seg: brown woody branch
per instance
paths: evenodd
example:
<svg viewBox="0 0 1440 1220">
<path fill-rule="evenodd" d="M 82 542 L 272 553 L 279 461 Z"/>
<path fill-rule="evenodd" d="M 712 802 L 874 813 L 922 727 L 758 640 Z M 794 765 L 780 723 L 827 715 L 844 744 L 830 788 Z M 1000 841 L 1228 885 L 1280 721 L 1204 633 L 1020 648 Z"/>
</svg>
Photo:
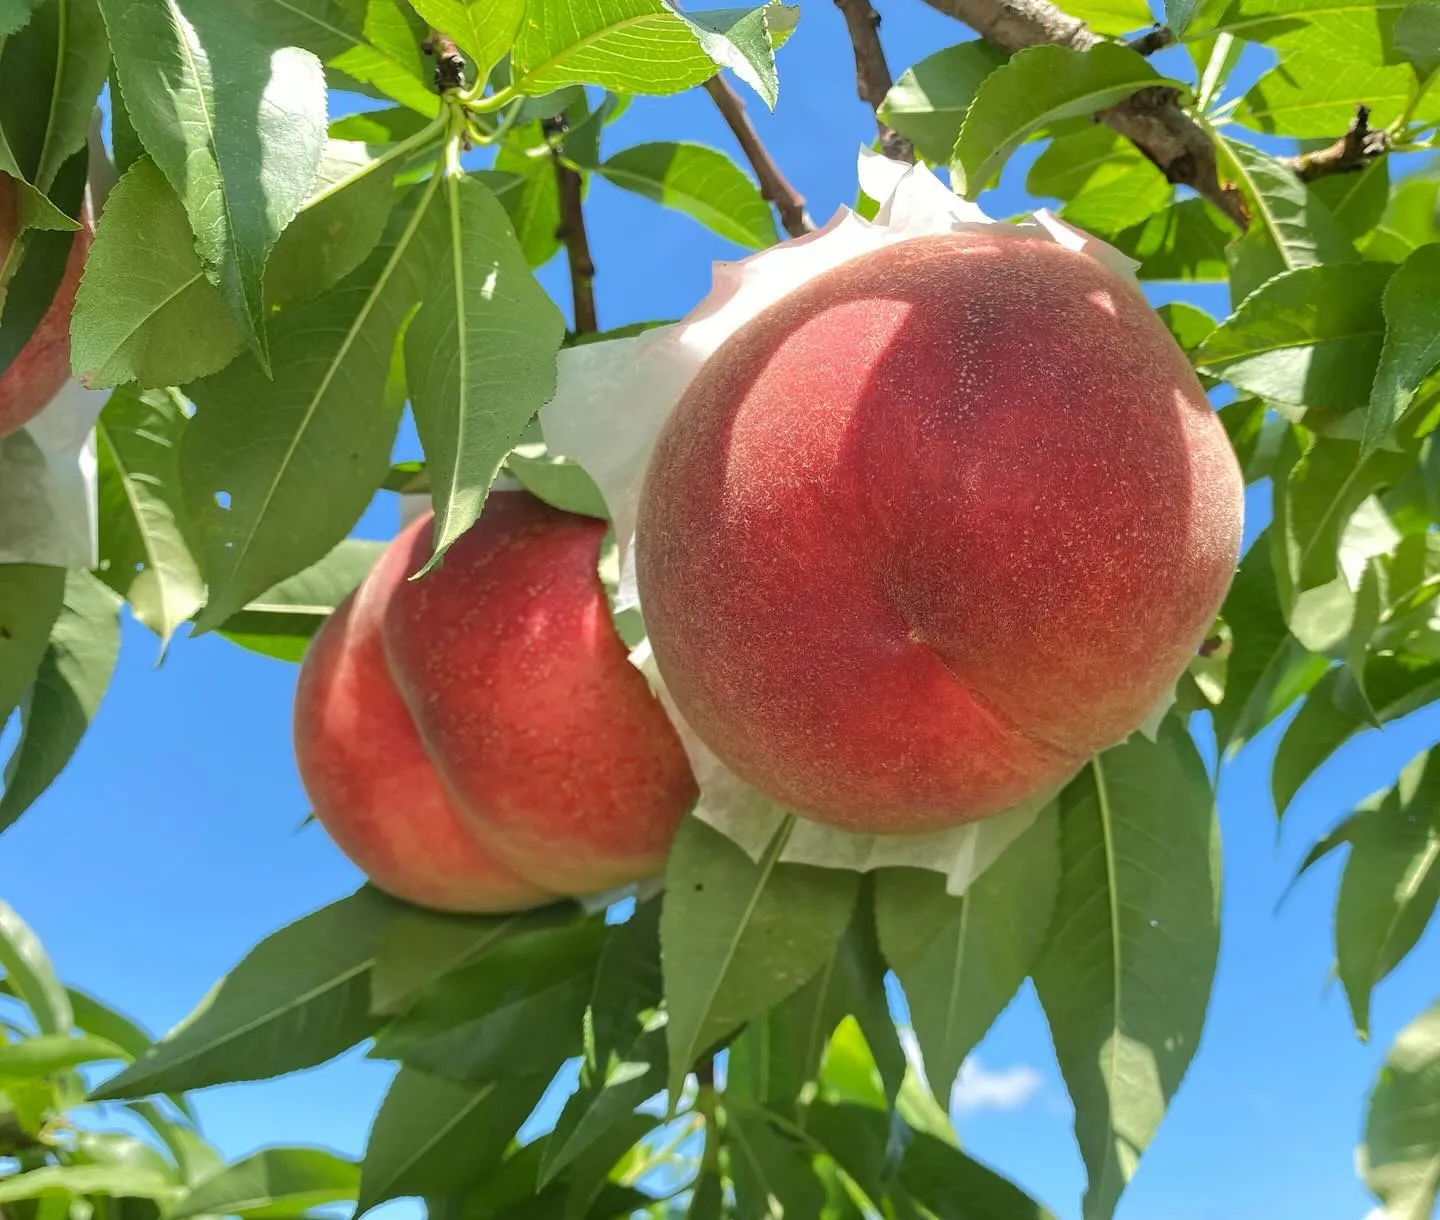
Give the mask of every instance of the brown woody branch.
<svg viewBox="0 0 1440 1220">
<path fill-rule="evenodd" d="M 793 238 L 814 230 L 815 226 L 805 208 L 805 200 L 785 178 L 761 140 L 746 112 L 744 104 L 731 86 L 718 74 L 709 79 L 704 86 L 740 145 L 756 176 L 762 196 L 776 208 L 784 230 Z"/>
<path fill-rule="evenodd" d="M 1357 104 L 1355 117 L 1346 133 L 1327 148 L 1281 159 L 1302 181 L 1308 182 L 1339 173 L 1358 172 L 1389 150 L 1388 134 L 1383 130 L 1372 130 L 1369 126 L 1370 108 Z"/>
<path fill-rule="evenodd" d="M 563 134 L 565 122 L 562 117 L 543 121 L 542 128 L 549 139 L 560 204 L 560 222 L 555 234 L 566 248 L 572 291 L 573 315 L 573 333 L 579 335 L 596 333 L 598 328 L 593 286 L 595 267 L 589 246 L 583 208 L 583 184 L 580 174 L 563 161 L 558 136 Z"/>
<path fill-rule="evenodd" d="M 421 45 L 423 53 L 436 56 L 436 66 L 434 72 L 434 82 L 437 93 L 463 87 L 466 61 L 453 40 L 432 26 L 427 37 Z"/>
<path fill-rule="evenodd" d="M 880 17 L 869 0 L 833 0 L 845 19 L 854 51 L 858 95 L 875 113 L 881 149 L 885 156 L 896 161 L 913 162 L 915 158 L 912 143 L 883 121 L 879 112 L 893 84 L 892 78 L 879 37 Z"/>
<path fill-rule="evenodd" d="M 1098 113 L 1096 117 L 1132 142 L 1172 183 L 1188 186 L 1220 208 L 1242 230 L 1248 226 L 1248 210 L 1239 191 L 1219 179 L 1215 149 L 1207 133 L 1180 108 L 1177 91 L 1163 87 L 1149 87 Z M 1010 53 L 1047 42 L 1084 52 L 1104 40 L 1081 21 L 1069 16 L 1046 0 L 926 0 L 933 7 L 970 25 L 986 40 Z"/>
</svg>

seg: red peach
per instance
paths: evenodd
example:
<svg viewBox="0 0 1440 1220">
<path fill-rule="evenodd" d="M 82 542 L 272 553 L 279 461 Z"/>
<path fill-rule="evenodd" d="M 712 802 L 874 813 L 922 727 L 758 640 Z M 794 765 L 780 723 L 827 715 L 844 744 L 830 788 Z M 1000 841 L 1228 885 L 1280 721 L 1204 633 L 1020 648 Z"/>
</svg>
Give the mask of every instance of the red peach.
<svg viewBox="0 0 1440 1220">
<path fill-rule="evenodd" d="M 492 492 L 480 519 L 448 551 L 439 570 L 406 582 L 429 558 L 430 516 L 412 522 L 382 558 L 373 578 L 390 591 L 382 627 L 390 669 L 437 770 L 459 798 L 475 833 L 496 858 L 531 882 L 564 894 L 594 893 L 660 871 L 676 827 L 696 794 L 695 782 L 679 737 L 614 627 L 596 566 L 606 525 L 597 519 L 560 511 L 523 492 Z"/>
<path fill-rule="evenodd" d="M 82 226 L 75 234 L 56 295 L 24 347 L 0 376 L 0 438 L 20 429 L 46 407 L 71 376 L 70 341 L 70 319 L 84 265 L 93 236 L 92 220 L 87 206 L 82 217 Z M 0 264 L 4 260 L 16 236 L 18 202 L 15 181 L 0 173 Z"/>
<path fill-rule="evenodd" d="M 553 509 L 525 493 L 496 491 L 476 524 L 451 547 L 438 569 L 412 581 L 428 559 L 433 517 L 427 513 L 411 523 L 390 544 L 357 593 L 323 626 L 303 664 L 293 720 L 297 763 L 317 817 L 338 845 L 379 888 L 422 905 L 472 911 L 521 909 L 563 895 L 591 895 L 659 871 L 676 828 L 696 793 L 681 741 L 614 628 L 597 569 L 604 522 Z"/>
<path fill-rule="evenodd" d="M 1086 255 L 1015 231 L 920 237 L 858 257 L 814 278 L 747 322 L 704 365 L 664 426 L 645 478 L 636 534 L 638 573 L 648 634 L 669 693 L 696 733 L 736 773 L 794 812 L 849 830 L 882 833 L 929 831 L 992 815 L 1061 783 L 1092 754 L 1132 732 L 1186 667 L 1218 610 L 1234 571 L 1242 528 L 1242 477 L 1225 433 L 1184 355 L 1136 286 Z"/>
<path fill-rule="evenodd" d="M 341 604 L 316 635 L 301 671 L 295 703 L 294 744 L 300 771 L 312 800 L 314 816 L 340 848 L 378 888 L 421 906 L 474 913 L 520 909 L 554 899 L 499 866 L 475 841 L 437 777 L 386 667 L 376 609 L 364 585 Z"/>
</svg>

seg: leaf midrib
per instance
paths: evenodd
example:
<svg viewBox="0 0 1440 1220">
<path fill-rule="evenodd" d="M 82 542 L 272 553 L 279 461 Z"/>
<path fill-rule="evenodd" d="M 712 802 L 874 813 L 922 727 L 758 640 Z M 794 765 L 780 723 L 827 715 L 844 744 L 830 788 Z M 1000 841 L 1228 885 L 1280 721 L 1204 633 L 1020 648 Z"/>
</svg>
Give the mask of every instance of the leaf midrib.
<svg viewBox="0 0 1440 1220">
<path fill-rule="evenodd" d="M 1112 1165 L 1119 1165 L 1113 1146 L 1117 1134 L 1114 1119 L 1115 1082 L 1120 1073 L 1119 1054 L 1120 1017 L 1122 1000 L 1121 972 L 1122 964 L 1119 900 L 1117 882 L 1118 868 L 1113 835 L 1113 814 L 1105 775 L 1099 755 L 1090 762 L 1094 778 L 1107 877 L 1107 900 L 1110 917 L 1110 942 L 1112 965 L 1112 1028 L 1109 1043 L 1109 1069 L 1104 1072 L 1107 1095 L 1106 1120 L 1106 1154 L 1102 1167 L 1102 1187 L 1108 1187 Z"/>
<path fill-rule="evenodd" d="M 395 248 L 352 324 L 348 327 L 340 347 L 328 365 L 320 384 L 310 397 L 300 421 L 253 518 L 253 523 L 242 540 L 229 569 L 231 582 L 243 567 L 255 540 L 294 458 L 296 452 L 333 380 L 381 297 L 414 238 L 418 226 L 427 211 L 441 178 L 437 174 L 431 180 L 410 221 L 396 243 Z"/>
<path fill-rule="evenodd" d="M 728 944 L 720 967 L 717 971 L 694 1029 L 689 1035 L 691 1045 L 686 1050 L 686 1062 L 690 1062 L 698 1048 L 698 1035 L 713 1007 L 724 980 L 728 974 L 745 931 L 793 830 L 794 814 L 787 814 L 781 827 L 776 833 L 760 865 L 758 877 L 741 918 L 736 925 L 736 929 Z"/>
<path fill-rule="evenodd" d="M 146 559 L 146 568 L 155 574 L 157 582 L 161 585 L 161 598 L 162 622 L 165 628 L 161 640 L 167 640 L 173 633 L 175 624 L 170 613 L 170 599 L 167 590 L 170 582 L 167 571 L 158 559 L 158 554 L 152 546 L 149 533 L 142 523 L 143 518 L 138 496 L 132 489 L 132 474 L 111 434 L 111 429 L 101 420 L 97 422 L 97 436 L 108 447 L 111 457 L 120 476 L 122 487 L 131 511 Z"/>
</svg>

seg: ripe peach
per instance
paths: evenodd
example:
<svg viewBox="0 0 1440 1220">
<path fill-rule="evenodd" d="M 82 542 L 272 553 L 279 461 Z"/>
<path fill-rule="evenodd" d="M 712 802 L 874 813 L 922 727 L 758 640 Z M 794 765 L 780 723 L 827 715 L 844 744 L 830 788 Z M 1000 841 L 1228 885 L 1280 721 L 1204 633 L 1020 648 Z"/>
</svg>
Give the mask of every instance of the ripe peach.
<svg viewBox="0 0 1440 1220">
<path fill-rule="evenodd" d="M 24 347 L 0 376 L 0 438 L 18 430 L 43 410 L 71 376 L 70 343 L 70 319 L 81 275 L 93 235 L 92 219 L 87 206 L 82 217 L 82 227 L 76 231 L 56 295 Z M 0 173 L 0 263 L 4 260 L 16 236 L 18 205 L 16 184 L 12 178 Z"/>
<path fill-rule="evenodd" d="M 675 829 L 694 795 L 694 781 L 678 737 L 614 629 L 596 568 L 604 522 L 555 510 L 525 493 L 493 491 L 481 519 L 454 544 L 437 570 L 411 581 L 427 559 L 433 517 L 426 513 L 400 532 L 355 595 L 321 630 L 303 664 L 293 721 L 297 762 L 317 817 L 341 849 L 382 889 L 422 905 L 468 911 L 521 909 L 564 895 L 593 894 L 659 871 Z"/>
<path fill-rule="evenodd" d="M 995 814 L 1064 781 L 1089 755 L 1133 731 L 1187 665 L 1222 602 L 1239 552 L 1243 484 L 1231 447 L 1183 354 L 1136 287 L 1085 254 L 1013 231 L 920 237 L 852 259 L 809 281 L 743 325 L 704 365 L 664 425 L 645 477 L 635 537 L 641 596 L 651 643 L 671 697 L 697 734 L 734 772 L 797 813 L 846 829 L 874 833 L 924 832 Z"/>
</svg>

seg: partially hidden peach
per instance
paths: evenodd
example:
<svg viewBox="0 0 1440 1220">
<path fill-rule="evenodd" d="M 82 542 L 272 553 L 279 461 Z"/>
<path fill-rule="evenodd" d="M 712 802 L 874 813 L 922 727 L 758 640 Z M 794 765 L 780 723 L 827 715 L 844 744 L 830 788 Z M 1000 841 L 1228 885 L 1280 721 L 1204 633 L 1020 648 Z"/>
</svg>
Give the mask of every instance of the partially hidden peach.
<svg viewBox="0 0 1440 1220">
<path fill-rule="evenodd" d="M 389 545 L 348 608 L 342 607 L 317 637 L 303 665 L 294 723 L 297 760 L 318 821 L 377 887 L 425 906 L 474 911 L 517 909 L 555 898 L 599 893 L 659 871 L 678 823 L 695 796 L 695 783 L 678 736 L 614 628 L 597 566 L 605 523 L 552 508 L 526 493 L 495 490 L 479 520 L 449 549 L 440 567 L 414 580 L 429 556 L 432 515 L 417 517 Z"/>
<path fill-rule="evenodd" d="M 92 216 L 87 205 L 82 216 L 82 227 L 75 232 L 58 290 L 26 344 L 0 376 L 0 438 L 25 426 L 49 404 L 71 376 L 70 322 L 76 294 L 93 236 Z M 16 237 L 18 222 L 17 186 L 12 178 L 0 173 L 0 262 L 4 261 Z"/>
</svg>

